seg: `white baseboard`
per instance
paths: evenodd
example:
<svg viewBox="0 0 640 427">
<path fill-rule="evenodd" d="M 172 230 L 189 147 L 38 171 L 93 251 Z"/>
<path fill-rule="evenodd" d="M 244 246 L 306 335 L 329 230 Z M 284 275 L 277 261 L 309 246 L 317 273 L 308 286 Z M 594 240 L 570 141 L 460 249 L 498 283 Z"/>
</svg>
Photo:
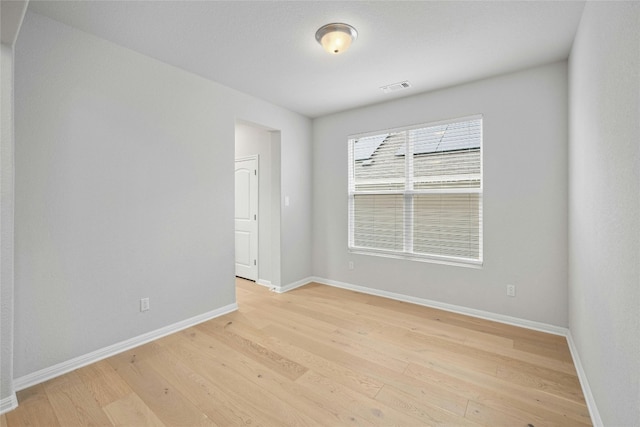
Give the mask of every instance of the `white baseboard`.
<svg viewBox="0 0 640 427">
<path fill-rule="evenodd" d="M 10 411 L 18 407 L 18 403 L 17 398 L 15 393 L 13 393 L 9 396 L 5 398 L 0 400 L 0 415 Z"/>
<path fill-rule="evenodd" d="M 259 285 L 264 286 L 270 288 L 274 287 L 273 286 L 271 282 L 267 280 L 258 279 L 255 283 Z"/>
<path fill-rule="evenodd" d="M 567 337 L 568 344 L 581 386 L 589 412 L 594 427 L 601 427 L 604 425 L 599 413 L 595 400 L 590 388 L 588 380 L 580 359 L 579 354 L 571 333 L 569 329 Z"/>
<path fill-rule="evenodd" d="M 308 280 L 326 285 L 345 289 L 415 304 L 479 318 L 534 330 L 556 335 L 567 336 L 568 329 L 566 328 L 539 322 L 499 314 L 441 302 L 370 288 L 327 279 L 319 277 L 312 277 Z"/>
<path fill-rule="evenodd" d="M 314 281 L 314 277 L 309 277 L 302 279 L 292 283 L 282 286 L 277 286 L 272 288 L 273 291 L 277 293 L 283 293 L 308 284 Z"/>
<path fill-rule="evenodd" d="M 43 382 L 114 355 L 198 324 L 234 311 L 238 309 L 237 303 L 233 303 L 228 305 L 176 323 L 164 327 L 115 344 L 52 366 L 26 375 L 18 378 L 14 379 L 14 389 L 18 391 Z"/>
</svg>

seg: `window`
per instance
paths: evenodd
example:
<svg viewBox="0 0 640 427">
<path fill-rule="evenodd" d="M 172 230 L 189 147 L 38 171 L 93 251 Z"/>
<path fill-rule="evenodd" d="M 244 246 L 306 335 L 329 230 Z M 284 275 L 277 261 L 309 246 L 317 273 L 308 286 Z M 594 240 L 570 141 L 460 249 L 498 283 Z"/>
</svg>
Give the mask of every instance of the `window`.
<svg viewBox="0 0 640 427">
<path fill-rule="evenodd" d="M 470 264 L 482 264 L 482 117 L 466 118 L 350 138 L 348 142 L 349 152 L 349 247 L 351 251 L 416 259 L 427 259 Z"/>
</svg>

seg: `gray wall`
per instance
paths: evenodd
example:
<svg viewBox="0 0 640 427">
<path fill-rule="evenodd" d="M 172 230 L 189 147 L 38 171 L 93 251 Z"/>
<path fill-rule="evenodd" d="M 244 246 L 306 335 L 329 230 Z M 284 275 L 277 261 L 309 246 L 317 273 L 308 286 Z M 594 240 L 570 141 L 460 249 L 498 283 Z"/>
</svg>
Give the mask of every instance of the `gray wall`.
<svg viewBox="0 0 640 427">
<path fill-rule="evenodd" d="M 0 125 L 0 191 L 1 195 L 0 208 L 0 414 L 14 407 L 17 403 L 13 387 L 13 359 L 14 275 L 14 111 L 14 46 L 27 8 L 28 0 L 18 0 L 10 2 L 0 2 L 1 40 L 0 75 L 0 110 L 1 114 Z"/>
<path fill-rule="evenodd" d="M 0 74 L 2 78 L 1 82 L 0 110 L 1 114 L 0 133 L 1 141 L 0 160 L 1 164 L 0 189 L 2 195 L 0 205 L 0 303 L 0 401 L 13 397 L 12 379 L 13 375 L 13 361 L 12 357 L 13 345 L 13 304 L 14 232 L 13 228 L 14 214 L 14 200 L 13 177 L 14 169 L 13 156 L 13 47 L 1 43 Z"/>
<path fill-rule="evenodd" d="M 124 340 L 224 306 L 234 302 L 233 177 L 235 119 L 242 119 L 281 130 L 282 190 L 296 201 L 283 212 L 282 247 L 282 280 L 287 284 L 311 275 L 310 247 L 311 123 L 308 119 L 29 12 L 16 46 L 15 113 L 16 151 L 15 377 L 20 377 Z M 139 313 L 139 298 L 150 297 L 151 311 Z"/>
<path fill-rule="evenodd" d="M 570 92 L 569 195 L 569 324 L 571 333 L 604 425 L 613 426 L 637 426 L 640 419 L 640 31 L 640 3 L 587 2 L 569 62 Z"/>
<path fill-rule="evenodd" d="M 314 175 L 313 224 L 314 274 L 322 278 L 422 298 L 559 326 L 567 325 L 567 63 L 561 62 L 468 84 L 314 119 L 313 147 Z M 484 266 L 479 269 L 371 256 L 350 254 L 347 249 L 347 139 L 348 135 L 466 116 L 482 113 L 484 117 Z M 506 284 L 517 285 L 517 298 L 506 297 Z M 354 270 L 347 269 L 349 260 L 354 262 Z"/>
</svg>

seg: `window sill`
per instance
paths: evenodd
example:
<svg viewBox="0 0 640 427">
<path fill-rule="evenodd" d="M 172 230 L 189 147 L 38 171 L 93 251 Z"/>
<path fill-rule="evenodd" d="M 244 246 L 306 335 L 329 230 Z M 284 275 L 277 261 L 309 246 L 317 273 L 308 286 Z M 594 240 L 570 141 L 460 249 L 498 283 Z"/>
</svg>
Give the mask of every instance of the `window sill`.
<svg viewBox="0 0 640 427">
<path fill-rule="evenodd" d="M 379 251 L 362 248 L 348 248 L 348 252 L 352 254 L 364 255 L 413 261 L 461 267 L 476 269 L 483 269 L 483 261 L 466 260 L 458 258 L 448 257 L 424 256 L 419 256 L 412 254 Z"/>
</svg>

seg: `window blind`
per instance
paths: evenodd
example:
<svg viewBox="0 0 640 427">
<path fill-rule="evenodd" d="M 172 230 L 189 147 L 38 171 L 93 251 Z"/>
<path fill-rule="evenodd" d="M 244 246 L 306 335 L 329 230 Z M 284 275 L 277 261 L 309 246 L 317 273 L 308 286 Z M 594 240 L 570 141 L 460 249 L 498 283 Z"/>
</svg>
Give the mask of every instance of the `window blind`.
<svg viewBox="0 0 640 427">
<path fill-rule="evenodd" d="M 478 264 L 482 262 L 482 118 L 477 116 L 452 121 L 401 129 L 349 139 L 349 248 L 353 250 L 413 258 L 434 258 Z"/>
</svg>

